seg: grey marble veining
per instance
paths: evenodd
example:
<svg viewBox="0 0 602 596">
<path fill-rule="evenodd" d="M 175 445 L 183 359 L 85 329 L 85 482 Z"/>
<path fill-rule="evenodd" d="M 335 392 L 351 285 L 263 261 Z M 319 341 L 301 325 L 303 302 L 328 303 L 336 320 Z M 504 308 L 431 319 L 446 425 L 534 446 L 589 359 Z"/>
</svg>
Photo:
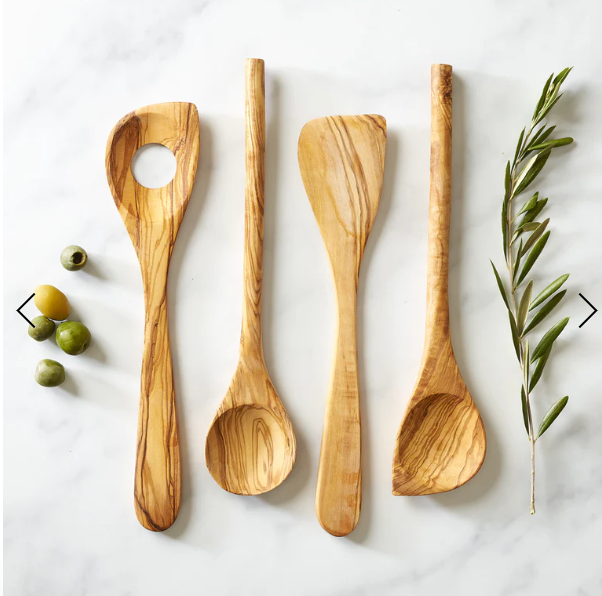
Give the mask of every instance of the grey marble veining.
<svg viewBox="0 0 602 596">
<path fill-rule="evenodd" d="M 512 2 L 486 0 L 402 2 L 240 0 L 100 2 L 30 0 L 5 4 L 4 355 L 4 587 L 11 596 L 259 595 L 264 596 L 475 596 L 597 596 L 602 590 L 598 552 L 602 528 L 601 314 L 579 329 L 589 310 L 578 291 L 602 309 L 600 224 L 602 220 L 602 45 L 599 34 L 602 6 L 593 0 Z M 196 184 L 174 251 L 169 280 L 169 309 L 183 458 L 183 503 L 177 523 L 162 535 L 144 531 L 135 519 L 132 498 L 143 318 L 142 286 L 135 254 L 110 195 L 104 172 L 104 149 L 110 129 L 128 111 L 152 103 L 171 100 L 194 101 L 201 117 L 201 155 Z M 322 422 L 334 337 L 334 298 L 328 262 L 297 168 L 297 138 L 305 121 L 335 113 L 380 113 L 386 117 L 389 131 L 384 192 L 362 266 L 358 304 L 363 428 L 364 499 L 360 524 L 348 538 L 335 539 L 322 530 L 314 515 L 314 496 Z M 457 360 L 486 425 L 489 451 L 482 469 L 470 483 L 449 494 L 420 498 L 391 497 L 391 461 L 394 438 L 419 367 L 424 331 L 429 164 L 430 63 L 440 61 L 454 65 L 454 145 L 450 288 L 451 325 Z M 274 492 L 253 499 L 226 494 L 213 482 L 204 464 L 204 436 L 234 371 L 240 330 L 244 188 L 243 59 L 252 56 L 266 60 L 268 116 L 264 279 L 264 343 L 270 375 L 294 422 L 299 456 L 290 478 Z M 553 117 L 559 134 L 575 136 L 576 143 L 551 160 L 536 187 L 549 199 L 552 237 L 534 272 L 536 288 L 568 270 L 570 291 L 559 312 L 571 318 L 537 390 L 534 405 L 538 419 L 555 399 L 569 393 L 570 405 L 537 447 L 537 516 L 529 517 L 529 453 L 520 410 L 520 380 L 505 315 L 487 260 L 502 261 L 499 221 L 504 165 L 548 75 L 568 65 L 575 65 Z M 85 356 L 70 358 L 49 342 L 34 344 L 13 309 L 41 282 L 56 285 L 70 297 L 77 317 L 89 325 L 95 342 Z M 41 389 L 31 380 L 36 361 L 47 356 L 65 363 L 69 380 L 58 390 Z M 79 242 L 90 254 L 90 269 L 76 274 L 64 271 L 57 260 L 62 248 Z"/>
</svg>

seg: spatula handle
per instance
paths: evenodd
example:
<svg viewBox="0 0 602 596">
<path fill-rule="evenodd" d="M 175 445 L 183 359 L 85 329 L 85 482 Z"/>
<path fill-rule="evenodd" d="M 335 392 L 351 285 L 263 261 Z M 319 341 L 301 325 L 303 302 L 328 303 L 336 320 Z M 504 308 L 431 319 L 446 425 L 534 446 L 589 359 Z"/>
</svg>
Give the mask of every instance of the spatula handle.
<svg viewBox="0 0 602 596">
<path fill-rule="evenodd" d="M 356 312 L 358 271 L 335 278 L 338 315 L 335 352 L 332 367 L 323 428 L 316 495 L 316 512 L 319 522 L 326 531 L 335 536 L 344 536 L 350 533 L 358 523 L 361 506 L 361 438 L 356 321 Z"/>
<path fill-rule="evenodd" d="M 444 64 L 434 64 L 431 68 L 431 130 L 430 187 L 427 281 L 427 343 L 434 340 L 437 345 L 442 336 L 449 336 L 448 278 L 451 201 L 452 147 L 452 67 Z"/>
<path fill-rule="evenodd" d="M 245 65 L 245 119 L 246 123 L 245 156 L 246 175 L 245 184 L 244 284 L 243 309 L 240 355 L 249 365 L 256 363 L 263 364 L 262 332 L 261 316 L 264 213 L 265 148 L 265 100 L 264 61 L 260 59 L 247 59 Z"/>
<path fill-rule="evenodd" d="M 145 315 L 143 361 L 142 365 L 135 482 L 135 508 L 138 519 L 145 528 L 154 531 L 162 531 L 171 526 L 177 517 L 181 499 L 181 483 L 180 454 L 172 363 L 168 329 L 167 294 L 167 275 L 170 245 L 161 242 L 161 237 L 152 240 L 157 248 L 149 262 L 142 267 L 145 299 Z"/>
</svg>

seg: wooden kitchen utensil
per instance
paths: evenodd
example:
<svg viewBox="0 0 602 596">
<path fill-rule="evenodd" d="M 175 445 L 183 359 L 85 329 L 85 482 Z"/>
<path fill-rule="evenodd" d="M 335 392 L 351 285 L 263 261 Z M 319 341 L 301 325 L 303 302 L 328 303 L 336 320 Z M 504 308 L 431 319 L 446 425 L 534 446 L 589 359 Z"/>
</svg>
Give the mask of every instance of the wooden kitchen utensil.
<svg viewBox="0 0 602 596">
<path fill-rule="evenodd" d="M 356 329 L 356 309 L 359 272 L 364 249 L 378 208 L 383 180 L 386 139 L 386 123 L 383 117 L 375 115 L 339 116 L 316 119 L 305 125 L 300 135 L 298 149 L 299 163 L 303 181 L 329 257 L 334 281 L 337 306 L 336 344 L 326 408 L 317 483 L 316 512 L 321 525 L 329 533 L 336 536 L 345 536 L 354 529 L 359 519 L 361 503 L 361 440 Z"/>
<path fill-rule="evenodd" d="M 171 526 L 177 517 L 181 495 L 180 452 L 168 328 L 167 297 L 167 280 L 169 264 L 177 234 L 189 200 L 195 178 L 199 153 L 199 122 L 197 110 L 193 104 L 177 102 L 151 105 L 128 114 L 119 121 L 109 136 L 106 153 L 106 173 L 113 197 L 138 255 L 144 288 L 145 316 L 144 339 L 135 480 L 135 509 L 139 522 L 150 531 L 162 531 Z M 174 179 L 163 188 L 152 189 L 141 186 L 134 178 L 131 167 L 132 158 L 138 149 L 147 143 L 159 143 L 170 149 L 176 158 L 177 170 Z"/>
<path fill-rule="evenodd" d="M 296 442 L 291 423 L 269 377 L 263 355 L 261 314 L 264 208 L 265 132 L 264 64 L 260 59 L 247 59 L 245 67 L 246 99 L 245 103 L 246 125 L 246 149 L 245 224 L 243 316 L 238 365 L 228 391 L 217 412 L 206 438 L 206 464 L 212 476 L 223 489 L 236 494 L 253 495 L 264 493 L 280 485 L 290 473 L 296 458 Z"/>
<path fill-rule="evenodd" d="M 424 495 L 444 492 L 457 488 L 472 478 L 480 469 L 485 455 L 486 439 L 482 420 L 463 380 L 455 360 L 450 335 L 448 297 L 448 265 L 451 195 L 452 136 L 452 66 L 436 64 L 431 67 L 431 173 L 428 246 L 426 335 L 422 364 L 414 390 L 398 432 L 393 460 L 393 495 Z"/>
</svg>

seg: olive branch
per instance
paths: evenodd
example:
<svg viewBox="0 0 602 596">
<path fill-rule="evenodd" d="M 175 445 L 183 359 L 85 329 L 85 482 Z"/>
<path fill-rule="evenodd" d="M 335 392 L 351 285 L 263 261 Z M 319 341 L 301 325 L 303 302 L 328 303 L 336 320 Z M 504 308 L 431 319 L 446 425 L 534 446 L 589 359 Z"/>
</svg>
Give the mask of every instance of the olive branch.
<svg viewBox="0 0 602 596">
<path fill-rule="evenodd" d="M 502 209 L 502 224 L 503 246 L 510 284 L 509 298 L 495 265 L 491 262 L 500 292 L 508 311 L 513 342 L 522 373 L 521 399 L 523 417 L 531 448 L 531 514 L 535 514 L 535 444 L 560 414 L 568 402 L 568 395 L 552 404 L 535 432 L 531 403 L 531 394 L 540 379 L 550 355 L 553 344 L 567 325 L 569 318 L 563 318 L 551 327 L 531 352 L 527 335 L 541 323 L 563 299 L 567 289 L 557 292 L 570 276 L 564 274 L 551 283 L 532 299 L 533 281 L 526 278 L 548 242 L 550 231 L 546 231 L 550 219 L 536 221 L 549 199 L 539 199 L 539 193 L 535 192 L 513 216 L 518 196 L 528 188 L 542 170 L 554 149 L 572 143 L 573 139 L 569 137 L 548 140 L 555 127 L 541 123 L 561 97 L 560 88 L 572 68 L 566 68 L 556 76 L 552 74 L 546 82 L 529 126 L 524 128 L 520 134 L 512 164 L 508 161 L 505 174 L 505 191 Z M 521 295 L 518 290 L 526 282 Z"/>
</svg>

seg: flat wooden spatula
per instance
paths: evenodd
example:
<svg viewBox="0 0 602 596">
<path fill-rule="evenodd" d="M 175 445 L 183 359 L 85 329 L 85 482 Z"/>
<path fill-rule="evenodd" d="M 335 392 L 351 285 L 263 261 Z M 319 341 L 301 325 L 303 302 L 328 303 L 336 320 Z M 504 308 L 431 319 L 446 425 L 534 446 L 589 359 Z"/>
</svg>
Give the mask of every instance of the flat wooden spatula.
<svg viewBox="0 0 602 596">
<path fill-rule="evenodd" d="M 485 432 L 481 418 L 458 369 L 452 347 L 449 323 L 448 288 L 449 237 L 450 230 L 452 149 L 452 67 L 447 65 L 437 64 L 432 66 L 431 99 L 431 175 L 429 217 L 427 279 L 427 311 L 425 343 L 421 367 L 414 390 L 398 432 L 393 459 L 392 483 L 394 495 L 425 495 L 444 492 L 457 488 L 472 478 L 480 469 L 485 455 L 486 445 Z"/>
<path fill-rule="evenodd" d="M 356 303 L 360 266 L 365 246 L 378 208 L 383 180 L 386 139 L 386 123 L 383 117 L 375 115 L 339 116 L 316 119 L 305 125 L 300 135 L 298 149 L 299 164 L 304 184 L 329 257 L 334 281 L 337 306 L 336 343 L 325 415 L 316 494 L 316 510 L 319 521 L 325 530 L 335 536 L 345 536 L 354 529 L 359 519 L 361 503 L 361 443 L 357 345 L 356 338 Z"/>
</svg>

